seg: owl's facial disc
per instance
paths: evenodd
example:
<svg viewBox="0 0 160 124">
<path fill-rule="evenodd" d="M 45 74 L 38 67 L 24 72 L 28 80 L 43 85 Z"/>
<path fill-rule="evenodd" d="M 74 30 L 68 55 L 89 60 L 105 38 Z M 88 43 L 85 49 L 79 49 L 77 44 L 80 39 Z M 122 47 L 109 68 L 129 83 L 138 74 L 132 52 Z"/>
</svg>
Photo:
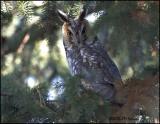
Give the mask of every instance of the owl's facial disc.
<svg viewBox="0 0 160 124">
<path fill-rule="evenodd" d="M 80 14 L 77 19 L 73 19 L 69 18 L 69 16 L 65 13 L 60 10 L 57 11 L 58 14 L 60 18 L 64 23 L 62 30 L 63 30 L 64 42 L 66 42 L 66 44 L 71 44 L 78 45 L 83 43 L 86 39 L 86 20 L 84 19 L 86 15 L 86 13 L 87 13 L 85 8 L 83 8 L 81 12 L 80 13 Z"/>
<path fill-rule="evenodd" d="M 84 21 L 79 22 L 79 20 L 70 20 L 69 22 L 68 29 L 69 38 L 70 36 L 72 40 L 75 44 L 79 44 L 82 43 L 84 38 L 83 38 L 86 31 L 86 28 L 84 23 L 82 22 Z"/>
</svg>

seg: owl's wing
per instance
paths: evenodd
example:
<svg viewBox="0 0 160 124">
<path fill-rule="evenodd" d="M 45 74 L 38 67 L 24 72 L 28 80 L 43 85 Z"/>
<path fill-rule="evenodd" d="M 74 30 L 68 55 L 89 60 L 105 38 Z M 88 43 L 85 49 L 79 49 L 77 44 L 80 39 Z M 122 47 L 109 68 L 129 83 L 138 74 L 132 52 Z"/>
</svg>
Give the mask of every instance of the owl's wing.
<svg viewBox="0 0 160 124">
<path fill-rule="evenodd" d="M 95 44 L 95 43 L 92 45 L 86 45 L 86 46 L 82 48 L 80 52 L 84 62 L 88 62 L 90 67 L 96 69 L 98 71 L 102 71 L 104 75 L 105 80 L 106 80 L 105 82 L 113 84 L 114 81 L 117 80 L 121 80 L 121 77 L 118 69 L 114 62 L 113 62 L 105 50 L 100 44 Z"/>
<path fill-rule="evenodd" d="M 112 76 L 113 76 L 114 80 L 122 80 L 120 73 L 116 65 L 113 60 L 112 60 L 103 46 L 98 42 L 96 42 L 94 48 L 96 48 L 98 49 L 95 49 L 95 53 L 97 50 L 98 55 L 102 57 L 103 57 L 103 58 L 106 62 L 106 67 L 109 71 Z"/>
</svg>

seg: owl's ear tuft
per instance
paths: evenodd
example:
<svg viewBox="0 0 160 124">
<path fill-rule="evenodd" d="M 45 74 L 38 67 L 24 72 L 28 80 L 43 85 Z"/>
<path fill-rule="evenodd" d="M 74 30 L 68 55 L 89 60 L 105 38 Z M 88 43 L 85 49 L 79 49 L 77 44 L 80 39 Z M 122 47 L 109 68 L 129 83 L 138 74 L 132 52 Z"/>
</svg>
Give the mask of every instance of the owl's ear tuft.
<svg viewBox="0 0 160 124">
<path fill-rule="evenodd" d="M 61 11 L 62 10 L 57 10 L 57 13 L 59 17 L 61 20 L 61 21 L 66 22 L 70 21 L 69 20 L 68 15 Z"/>
<path fill-rule="evenodd" d="M 78 19 L 80 20 L 78 21 L 82 21 L 85 17 L 87 15 L 87 11 L 86 7 L 83 7 L 81 11 Z"/>
</svg>

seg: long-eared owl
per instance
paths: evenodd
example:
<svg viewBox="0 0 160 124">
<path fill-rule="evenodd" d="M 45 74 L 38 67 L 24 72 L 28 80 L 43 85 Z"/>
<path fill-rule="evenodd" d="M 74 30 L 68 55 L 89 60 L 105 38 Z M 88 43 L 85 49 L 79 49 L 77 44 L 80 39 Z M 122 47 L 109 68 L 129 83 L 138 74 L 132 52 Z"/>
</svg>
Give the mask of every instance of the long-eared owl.
<svg viewBox="0 0 160 124">
<path fill-rule="evenodd" d="M 66 53 L 66 55 L 71 73 L 73 76 L 77 75 L 81 75 L 81 82 L 84 88 L 88 90 L 90 90 L 98 94 L 104 98 L 110 101 L 112 101 L 114 98 L 116 91 L 114 84 L 115 80 L 122 80 L 118 69 L 114 62 L 113 62 L 105 49 L 96 36 L 92 40 L 87 36 L 88 32 L 89 24 L 87 20 L 85 18 L 86 14 L 86 10 L 84 7 L 83 9 L 78 17 L 79 18 L 73 19 L 68 16 L 68 15 L 63 12 L 59 10 L 58 9 L 58 14 L 60 18 L 64 23 L 62 27 L 63 38 L 63 42 Z"/>
</svg>

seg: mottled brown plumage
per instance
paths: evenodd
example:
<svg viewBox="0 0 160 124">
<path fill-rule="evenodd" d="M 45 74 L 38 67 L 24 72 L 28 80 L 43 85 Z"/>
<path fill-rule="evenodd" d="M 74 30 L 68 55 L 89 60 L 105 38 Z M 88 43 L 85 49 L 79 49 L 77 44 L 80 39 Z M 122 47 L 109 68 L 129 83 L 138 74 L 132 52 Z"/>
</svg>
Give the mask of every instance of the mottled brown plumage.
<svg viewBox="0 0 160 124">
<path fill-rule="evenodd" d="M 93 39 L 88 38 L 87 34 L 89 30 L 89 24 L 87 20 L 85 18 L 86 14 L 86 10 L 84 8 L 77 19 L 72 19 L 67 15 L 61 11 L 59 9 L 58 14 L 59 16 L 64 23 L 62 27 L 63 38 L 63 42 L 65 49 L 68 62 L 70 70 L 72 75 L 81 75 L 81 82 L 85 89 L 95 92 L 104 98 L 108 100 L 113 101 L 116 91 L 114 84 L 116 80 L 120 80 L 121 82 L 121 77 L 117 67 L 116 66 L 109 56 L 105 49 L 98 40 L 97 36 Z"/>
</svg>

